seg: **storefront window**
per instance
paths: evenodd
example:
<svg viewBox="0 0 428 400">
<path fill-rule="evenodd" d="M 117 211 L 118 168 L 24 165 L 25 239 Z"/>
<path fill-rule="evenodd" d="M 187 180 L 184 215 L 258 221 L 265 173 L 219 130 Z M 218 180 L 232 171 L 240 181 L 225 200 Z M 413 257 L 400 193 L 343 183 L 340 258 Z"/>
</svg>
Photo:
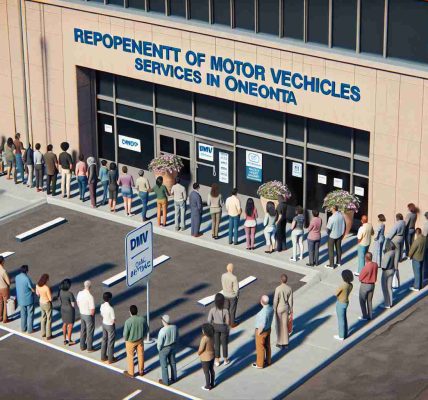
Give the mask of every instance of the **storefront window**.
<svg viewBox="0 0 428 400">
<path fill-rule="evenodd" d="M 285 181 L 290 191 L 292 196 L 287 202 L 289 205 L 294 206 L 300 205 L 303 206 L 303 187 L 304 189 L 303 180 L 303 173 L 304 167 L 303 163 L 298 162 L 290 160 L 286 160 L 286 177 Z M 296 173 L 296 170 L 301 173 L 302 174 Z"/>
<path fill-rule="evenodd" d="M 213 6 L 213 23 L 218 24 L 229 26 L 231 25 L 230 10 L 230 0 L 212 0 Z"/>
<path fill-rule="evenodd" d="M 303 40 L 304 14 L 304 0 L 283 0 L 283 17 L 284 31 L 283 33 L 286 38 L 291 38 L 301 40 Z"/>
<path fill-rule="evenodd" d="M 160 150 L 163 154 L 164 153 L 174 154 L 174 138 L 164 135 L 160 135 Z"/>
<path fill-rule="evenodd" d="M 278 36 L 279 32 L 279 17 L 280 13 L 279 2 L 278 0 L 258 0 L 258 31 L 262 33 L 270 34 Z"/>
<path fill-rule="evenodd" d="M 233 102 L 225 100 L 210 96 L 195 94 L 195 111 L 196 117 L 221 123 L 231 125 L 233 125 L 233 115 L 234 107 Z"/>
<path fill-rule="evenodd" d="M 385 6 L 385 0 L 361 0 L 361 15 L 360 22 L 361 20 L 360 31 L 360 51 L 364 53 L 369 53 L 383 55 L 384 18 Z"/>
<path fill-rule="evenodd" d="M 275 141 L 264 138 L 257 136 L 239 133 L 237 135 L 237 145 L 243 146 L 276 154 L 281 155 L 283 154 L 283 144 L 279 141 Z"/>
<path fill-rule="evenodd" d="M 254 0 L 234 0 L 235 23 L 235 27 L 238 28 L 254 31 L 255 29 L 255 17 Z"/>
<path fill-rule="evenodd" d="M 362 161 L 358 160 L 354 160 L 354 171 L 355 173 L 368 176 L 369 174 L 369 163 L 367 162 Z"/>
<path fill-rule="evenodd" d="M 207 0 L 190 0 L 190 18 L 196 20 L 204 21 L 205 22 L 209 22 L 209 1 Z"/>
<path fill-rule="evenodd" d="M 192 132 L 192 123 L 191 121 L 167 115 L 161 114 L 158 113 L 156 117 L 157 120 L 157 124 L 166 127 L 172 128 L 178 130 L 189 132 Z"/>
<path fill-rule="evenodd" d="M 279 112 L 243 104 L 237 102 L 237 126 L 243 128 L 264 133 L 270 134 L 283 137 L 283 114 Z"/>
<path fill-rule="evenodd" d="M 329 0 L 308 0 L 308 15 L 307 19 L 308 31 L 308 41 L 328 45 L 329 19 Z"/>
<path fill-rule="evenodd" d="M 148 11 L 163 13 L 164 15 L 165 11 L 165 0 L 149 0 L 149 9 Z"/>
<path fill-rule="evenodd" d="M 303 142 L 304 140 L 304 127 L 305 119 L 301 117 L 289 114 L 286 117 L 286 135 L 287 139 L 290 139 L 299 141 Z"/>
<path fill-rule="evenodd" d="M 149 106 L 153 106 L 153 84 L 145 81 L 128 78 L 120 76 L 116 76 L 116 96 L 118 99 L 125 100 L 144 105 Z"/>
<path fill-rule="evenodd" d="M 186 17 L 186 0 L 169 0 L 169 11 L 172 16 Z"/>
<path fill-rule="evenodd" d="M 156 87 L 156 107 L 162 109 L 188 115 L 192 115 L 192 97 L 191 92 L 189 92 L 170 87 L 158 85 Z"/>
<path fill-rule="evenodd" d="M 340 125 L 332 124 L 316 120 L 308 120 L 308 143 L 322 146 L 328 148 L 349 152 L 351 151 L 352 133 L 352 128 L 346 127 Z"/>
<path fill-rule="evenodd" d="M 133 8 L 143 10 L 147 9 L 145 7 L 145 0 L 128 0 L 128 6 L 129 8 Z"/>
<path fill-rule="evenodd" d="M 113 75 L 107 73 L 99 72 L 97 74 L 97 94 L 103 95 L 106 96 L 113 97 Z"/>
<path fill-rule="evenodd" d="M 354 153 L 361 156 L 368 157 L 369 157 L 370 141 L 370 137 L 369 132 L 360 130 L 355 130 L 354 135 Z"/>
<path fill-rule="evenodd" d="M 137 108 L 124 105 L 118 103 L 117 106 L 117 113 L 120 117 L 121 116 L 149 123 L 153 123 L 153 112 L 151 111 L 144 110 Z"/>
<path fill-rule="evenodd" d="M 324 152 L 311 149 L 307 149 L 307 160 L 310 162 L 344 170 L 350 170 L 350 159 L 345 157 L 340 156 Z"/>
<path fill-rule="evenodd" d="M 108 0 L 108 4 L 111 5 L 115 5 L 117 6 L 124 7 L 124 0 Z"/>
<path fill-rule="evenodd" d="M 356 36 L 357 14 L 357 0 L 333 0 L 333 46 L 354 50 L 356 49 Z"/>
<path fill-rule="evenodd" d="M 286 156 L 289 157 L 298 159 L 303 160 L 304 156 L 304 148 L 299 146 L 291 145 L 287 144 L 286 147 Z"/>
<path fill-rule="evenodd" d="M 98 119 L 97 123 L 98 131 L 98 152 L 100 158 L 104 158 L 108 160 L 115 160 L 115 146 L 114 121 L 114 117 L 98 113 Z"/>
<path fill-rule="evenodd" d="M 208 137 L 217 140 L 233 143 L 233 131 L 197 122 L 196 121 L 195 128 L 195 134 L 198 135 Z"/>
<path fill-rule="evenodd" d="M 113 108 L 113 103 L 110 101 L 101 100 L 97 100 L 97 106 L 98 110 L 104 112 L 112 114 L 114 113 Z"/>
</svg>

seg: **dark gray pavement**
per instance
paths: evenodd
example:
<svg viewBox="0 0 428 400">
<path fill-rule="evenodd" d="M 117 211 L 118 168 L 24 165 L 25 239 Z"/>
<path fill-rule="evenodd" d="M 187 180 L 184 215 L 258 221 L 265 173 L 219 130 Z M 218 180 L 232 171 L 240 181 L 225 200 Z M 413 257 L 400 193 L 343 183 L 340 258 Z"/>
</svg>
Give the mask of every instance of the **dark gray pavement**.
<svg viewBox="0 0 428 400">
<path fill-rule="evenodd" d="M 428 296 L 416 304 L 372 334 L 309 380 L 288 396 L 286 400 L 306 400 L 314 397 L 318 400 L 365 399 L 388 400 L 428 400 Z"/>
</svg>

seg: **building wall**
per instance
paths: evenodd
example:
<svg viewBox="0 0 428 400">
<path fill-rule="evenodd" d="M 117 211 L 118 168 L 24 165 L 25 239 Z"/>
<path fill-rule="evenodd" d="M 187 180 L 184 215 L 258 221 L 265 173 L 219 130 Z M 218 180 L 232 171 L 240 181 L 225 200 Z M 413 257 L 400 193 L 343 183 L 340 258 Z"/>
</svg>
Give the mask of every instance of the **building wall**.
<svg viewBox="0 0 428 400">
<path fill-rule="evenodd" d="M 343 57 L 343 63 L 327 52 L 314 51 L 312 56 L 306 50 L 261 40 L 245 43 L 243 35 L 230 34 L 228 38 L 211 36 L 212 30 L 205 28 L 190 28 L 185 24 L 117 12 L 117 16 L 126 16 L 134 20 L 95 13 L 98 8 L 90 8 L 94 12 L 80 11 L 89 9 L 87 5 L 74 5 L 69 9 L 41 2 L 25 1 L 25 7 L 28 48 L 29 96 L 31 130 L 34 142 L 51 143 L 58 149 L 60 141 L 67 140 L 76 151 L 80 144 L 86 148 L 90 145 L 91 120 L 82 110 L 90 110 L 89 98 L 76 88 L 88 88 L 87 76 L 77 73 L 77 66 L 94 69 L 145 80 L 281 111 L 365 130 L 371 133 L 369 206 L 372 217 L 383 211 L 390 222 L 396 212 L 404 212 L 407 202 L 416 202 L 422 210 L 428 210 L 428 183 L 425 175 L 428 171 L 428 75 L 410 68 L 397 67 L 359 60 L 355 57 Z M 360 86 L 362 99 L 356 103 L 314 93 L 296 91 L 298 106 L 291 105 L 230 92 L 223 88 L 219 89 L 139 72 L 134 67 L 134 54 L 75 43 L 73 33 L 74 27 L 156 42 L 181 48 L 183 53 L 188 49 L 214 55 L 277 67 Z M 22 123 L 22 112 L 19 106 L 20 98 L 13 90 L 23 83 L 12 77 L 23 69 L 18 46 L 7 47 L 14 39 L 17 30 L 15 0 L 0 0 L 0 16 L 8 15 L 8 25 L 0 23 L 0 30 L 10 36 L 7 42 L 2 34 L 0 55 L 1 69 L 0 78 L 6 89 L 6 95 L 0 98 L 0 108 L 7 117 L 0 122 L 0 128 L 9 134 Z"/>
</svg>

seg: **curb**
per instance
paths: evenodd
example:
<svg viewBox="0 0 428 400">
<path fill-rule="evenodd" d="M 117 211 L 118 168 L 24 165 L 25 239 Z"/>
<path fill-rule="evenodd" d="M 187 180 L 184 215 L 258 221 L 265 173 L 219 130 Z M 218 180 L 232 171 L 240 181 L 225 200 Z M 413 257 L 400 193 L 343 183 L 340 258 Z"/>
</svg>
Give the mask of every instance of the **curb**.
<svg viewBox="0 0 428 400">
<path fill-rule="evenodd" d="M 9 221 L 14 218 L 18 216 L 26 213 L 30 211 L 35 208 L 48 203 L 46 198 L 43 198 L 38 200 L 34 201 L 29 204 L 18 210 L 16 210 L 4 215 L 4 216 L 0 217 L 0 225 Z"/>
</svg>

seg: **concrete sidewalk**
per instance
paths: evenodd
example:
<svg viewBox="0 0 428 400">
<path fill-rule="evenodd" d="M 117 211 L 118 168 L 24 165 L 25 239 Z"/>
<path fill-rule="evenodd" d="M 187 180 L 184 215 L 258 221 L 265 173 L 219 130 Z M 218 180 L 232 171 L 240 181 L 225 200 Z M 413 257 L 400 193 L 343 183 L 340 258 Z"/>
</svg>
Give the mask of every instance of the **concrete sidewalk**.
<svg viewBox="0 0 428 400">
<path fill-rule="evenodd" d="M 163 228 L 155 227 L 155 233 L 164 235 L 285 269 L 303 273 L 308 284 L 296 292 L 294 311 L 294 330 L 288 351 L 280 351 L 274 347 L 276 334 L 272 334 L 273 364 L 269 369 L 257 370 L 250 367 L 255 358 L 253 328 L 254 321 L 250 320 L 245 322 L 231 332 L 235 337 L 229 348 L 231 361 L 229 366 L 216 368 L 218 386 L 210 392 L 203 392 L 200 388 L 203 383 L 203 375 L 195 352 L 187 349 L 178 366 L 181 379 L 174 387 L 192 395 L 209 399 L 242 398 L 282 398 L 309 377 L 358 342 L 370 332 L 396 315 L 415 301 L 426 294 L 428 289 L 415 293 L 409 291 L 413 275 L 409 260 L 400 264 L 402 286 L 394 292 L 394 307 L 388 311 L 381 308 L 383 301 L 380 285 L 380 273 L 373 301 L 375 313 L 375 319 L 369 323 L 357 320 L 361 313 L 358 300 L 359 283 L 355 280 L 348 313 L 348 319 L 351 336 L 343 342 L 337 342 L 332 336 L 337 333 L 334 291 L 341 281 L 340 273 L 344 268 L 356 270 L 356 241 L 354 237 L 347 238 L 344 243 L 344 266 L 334 271 L 322 267 L 310 268 L 305 266 L 306 260 L 296 263 L 289 262 L 290 251 L 268 255 L 264 254 L 262 230 L 259 226 L 256 242 L 258 247 L 255 251 L 245 251 L 245 238 L 242 244 L 242 231 L 240 238 L 241 244 L 237 246 L 229 246 L 225 234 L 227 219 L 223 216 L 221 227 L 221 240 L 211 240 L 209 215 L 205 209 L 201 230 L 205 235 L 200 238 L 192 238 L 188 229 L 183 232 L 175 232 L 173 225 Z M 82 203 L 76 198 L 68 200 L 57 197 L 53 198 L 18 185 L 14 185 L 0 178 L 1 186 L 9 195 L 30 202 L 36 199 L 133 226 L 141 224 L 139 214 L 131 218 L 124 215 L 123 210 L 113 215 L 109 212 L 108 207 L 91 208 L 88 202 Z M 160 374 L 156 363 L 146 377 L 157 381 Z M 152 217 L 155 213 L 153 198 L 151 199 L 148 216 Z M 321 250 L 321 260 L 324 265 L 327 255 L 325 244 Z M 173 220 L 173 207 L 169 206 L 168 224 Z M 4 199 L 0 198 L 0 208 L 2 208 Z"/>
</svg>

